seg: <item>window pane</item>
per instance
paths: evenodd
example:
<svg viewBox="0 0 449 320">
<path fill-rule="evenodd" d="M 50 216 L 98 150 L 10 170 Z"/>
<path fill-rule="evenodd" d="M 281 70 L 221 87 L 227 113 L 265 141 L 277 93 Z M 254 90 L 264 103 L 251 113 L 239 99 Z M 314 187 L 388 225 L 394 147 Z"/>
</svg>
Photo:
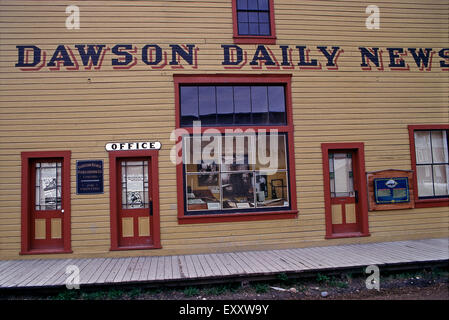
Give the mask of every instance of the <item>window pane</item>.
<svg viewBox="0 0 449 320">
<path fill-rule="evenodd" d="M 206 125 L 211 124 L 216 124 L 216 115 L 217 109 L 216 111 L 215 86 L 199 86 L 199 107 L 200 119 L 202 124 Z"/>
<path fill-rule="evenodd" d="M 258 8 L 258 0 L 248 0 L 248 10 L 257 10 Z"/>
<path fill-rule="evenodd" d="M 278 135 L 274 134 L 259 134 L 257 137 L 256 162 L 256 170 L 282 170 L 286 169 L 286 146 L 285 135 L 281 134 Z"/>
<path fill-rule="evenodd" d="M 258 23 L 249 23 L 249 32 L 247 32 L 251 35 L 259 35 L 259 30 Z"/>
<path fill-rule="evenodd" d="M 208 174 L 206 173 L 204 174 L 188 175 L 187 178 L 186 198 L 187 200 L 187 210 L 191 211 L 194 210 L 221 210 L 220 202 L 219 179 L 218 173 L 212 173 Z"/>
<path fill-rule="evenodd" d="M 248 12 L 244 11 L 245 12 L 238 12 L 238 22 L 241 23 L 245 22 L 249 22 Z"/>
<path fill-rule="evenodd" d="M 148 208 L 148 161 L 122 161 L 122 209 L 144 208 Z"/>
<path fill-rule="evenodd" d="M 433 191 L 432 169 L 432 165 L 419 165 L 421 166 L 417 166 L 417 174 L 418 190 L 418 194 L 420 197 L 433 196 L 434 196 Z"/>
<path fill-rule="evenodd" d="M 286 122 L 285 107 L 285 103 L 284 86 L 268 86 L 268 97 L 270 117 L 269 122 L 272 124 L 285 124 Z"/>
<path fill-rule="evenodd" d="M 255 143 L 256 137 L 253 135 L 226 135 L 223 139 L 223 143 L 222 166 L 221 171 L 224 172 L 236 171 L 253 170 L 254 169 L 255 155 Z"/>
<path fill-rule="evenodd" d="M 268 105 L 267 86 L 252 86 L 251 89 L 251 98 L 252 106 L 253 124 L 264 124 L 268 122 Z"/>
<path fill-rule="evenodd" d="M 198 88 L 193 86 L 182 86 L 180 89 L 180 97 L 181 119 L 181 125 L 192 125 L 194 120 L 199 120 L 198 107 Z"/>
<path fill-rule="evenodd" d="M 288 187 L 287 172 L 283 171 L 272 174 L 262 172 L 256 173 L 256 185 L 255 187 L 256 191 L 257 207 L 281 207 L 289 205 L 288 192 Z"/>
<path fill-rule="evenodd" d="M 415 131 L 414 135 L 415 137 L 416 162 L 418 164 L 431 164 L 432 162 L 431 146 L 430 135 L 430 131 Z"/>
<path fill-rule="evenodd" d="M 257 23 L 258 21 L 258 13 L 256 12 L 249 12 L 248 15 L 248 21 L 251 23 Z"/>
<path fill-rule="evenodd" d="M 249 33 L 249 24 L 247 23 L 238 23 L 238 28 L 239 32 L 238 30 L 239 35 L 248 35 Z"/>
<path fill-rule="evenodd" d="M 267 23 L 268 25 L 269 21 L 269 13 L 265 12 L 259 12 L 259 20 L 257 20 L 261 23 Z"/>
<path fill-rule="evenodd" d="M 248 3 L 247 5 L 248 0 L 237 0 L 237 9 L 242 10 L 244 10 L 248 8 Z"/>
<path fill-rule="evenodd" d="M 435 196 L 447 196 L 449 193 L 448 189 L 449 179 L 449 166 L 447 165 L 435 165 L 433 168 L 434 173 L 433 171 L 434 177 L 433 175 L 434 182 Z"/>
<path fill-rule="evenodd" d="M 35 200 L 36 210 L 57 210 L 61 209 L 61 163 L 52 162 L 48 163 L 36 163 L 36 196 Z"/>
<path fill-rule="evenodd" d="M 223 209 L 232 209 L 241 208 L 239 209 L 253 208 L 255 207 L 254 200 L 254 185 L 253 180 L 254 174 L 251 172 L 247 172 L 243 173 L 221 173 L 222 180 L 223 198 Z"/>
<path fill-rule="evenodd" d="M 233 124 L 233 114 L 234 110 L 233 101 L 233 87 L 218 86 L 216 88 L 217 102 L 218 124 Z"/>
<path fill-rule="evenodd" d="M 352 165 L 352 157 L 346 153 L 333 153 L 334 167 L 335 191 L 335 197 L 345 197 L 354 196 L 353 178 Z"/>
<path fill-rule="evenodd" d="M 431 135 L 432 141 L 432 143 L 433 163 L 447 163 L 448 161 L 448 150 L 447 135 L 446 131 L 432 131 Z"/>
<path fill-rule="evenodd" d="M 236 124 L 250 124 L 251 120 L 250 113 L 251 113 L 250 94 L 250 86 L 235 86 L 234 89 L 234 98 L 235 116 L 236 114 L 235 121 Z"/>
<path fill-rule="evenodd" d="M 259 26 L 259 34 L 262 35 L 270 35 L 270 28 L 268 23 L 260 23 Z"/>
<path fill-rule="evenodd" d="M 258 0 L 258 6 L 259 10 L 269 10 L 268 5 L 268 0 Z"/>
</svg>

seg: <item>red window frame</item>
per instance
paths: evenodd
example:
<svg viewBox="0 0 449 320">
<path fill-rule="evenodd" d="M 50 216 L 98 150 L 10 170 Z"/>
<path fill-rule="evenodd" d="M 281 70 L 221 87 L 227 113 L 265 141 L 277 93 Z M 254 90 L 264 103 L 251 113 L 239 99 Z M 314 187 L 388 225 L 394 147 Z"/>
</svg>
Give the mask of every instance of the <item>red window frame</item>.
<svg viewBox="0 0 449 320">
<path fill-rule="evenodd" d="M 183 162 L 176 165 L 177 179 L 178 219 L 179 224 L 222 222 L 268 220 L 296 218 L 297 214 L 296 191 L 295 161 L 294 156 L 294 132 L 292 112 L 291 87 L 291 74 L 275 75 L 240 75 L 232 74 L 210 75 L 174 75 L 176 127 L 185 130 L 190 134 L 194 133 L 192 127 L 181 127 L 180 103 L 179 88 L 181 84 L 195 84 L 199 85 L 206 84 L 251 84 L 255 83 L 264 84 L 281 84 L 285 85 L 287 125 L 263 126 L 239 126 L 242 130 L 251 129 L 276 129 L 287 134 L 288 143 L 287 147 L 288 153 L 290 193 L 290 210 L 269 211 L 265 212 L 262 211 L 246 213 L 214 214 L 195 215 L 189 216 L 184 214 L 184 204 L 185 200 L 183 176 Z M 222 127 L 208 127 L 201 127 L 201 132 L 212 128 L 224 133 L 226 129 L 235 127 L 236 126 Z M 179 135 L 176 139 L 176 144 L 181 143 L 181 138 Z M 181 156 L 181 152 L 177 155 Z"/>
<path fill-rule="evenodd" d="M 449 206 L 449 197 L 438 198 L 430 199 L 419 199 L 418 190 L 417 176 L 416 159 L 416 155 L 414 133 L 417 130 L 449 130 L 449 125 L 408 125 L 409 134 L 410 148 L 411 162 L 411 166 L 413 171 L 414 187 L 415 207 L 419 208 L 440 207 Z"/>
<path fill-rule="evenodd" d="M 274 0 L 269 0 L 270 22 L 270 36 L 244 35 L 238 35 L 238 28 L 237 5 L 237 0 L 232 0 L 233 30 L 233 38 L 235 44 L 276 44 L 276 30 L 275 25 L 274 4 Z"/>
<path fill-rule="evenodd" d="M 111 218 L 110 223 L 111 245 L 110 251 L 129 250 L 135 250 L 158 249 L 162 248 L 160 237 L 160 213 L 159 190 L 158 156 L 158 150 L 144 150 L 136 151 L 111 151 L 109 154 L 109 169 L 110 191 L 110 212 Z M 151 170 L 151 181 L 148 182 L 152 184 L 150 191 L 153 203 L 153 222 L 151 225 L 151 232 L 153 239 L 152 245 L 144 246 L 127 246 L 125 247 L 119 246 L 118 223 L 118 219 L 117 198 L 118 200 L 117 190 L 118 183 L 120 183 L 121 179 L 117 174 L 117 158 L 128 158 L 132 159 L 137 157 L 147 157 L 151 158 L 151 164 L 149 164 L 149 170 Z"/>
<path fill-rule="evenodd" d="M 70 173 L 71 151 L 33 151 L 31 152 L 21 152 L 21 159 L 22 164 L 21 171 L 21 244 L 20 255 L 35 254 L 71 253 L 72 253 L 71 244 L 71 188 Z M 31 205 L 31 200 L 30 179 L 32 175 L 31 171 L 32 167 L 31 162 L 36 159 L 52 159 L 57 158 L 62 159 L 63 163 L 62 178 L 62 185 L 63 201 L 61 205 L 64 210 L 63 236 L 63 248 L 59 249 L 32 249 L 30 236 L 31 232 L 31 219 L 30 215 Z"/>
</svg>

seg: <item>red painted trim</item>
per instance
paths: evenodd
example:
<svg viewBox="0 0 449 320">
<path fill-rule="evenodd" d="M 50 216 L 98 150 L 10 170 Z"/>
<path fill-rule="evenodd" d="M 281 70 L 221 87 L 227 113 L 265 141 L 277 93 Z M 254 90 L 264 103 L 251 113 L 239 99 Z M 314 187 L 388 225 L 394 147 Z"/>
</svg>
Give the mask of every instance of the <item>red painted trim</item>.
<svg viewBox="0 0 449 320">
<path fill-rule="evenodd" d="M 110 214 L 111 218 L 110 223 L 111 245 L 110 251 L 121 250 L 144 249 L 158 249 L 162 248 L 160 238 L 160 214 L 159 191 L 158 153 L 158 150 L 142 150 L 138 151 L 109 151 L 110 197 Z M 152 236 L 152 245 L 148 246 L 132 246 L 120 247 L 118 239 L 118 230 L 117 189 L 117 185 L 120 181 L 120 177 L 117 176 L 117 160 L 120 158 L 135 158 L 138 157 L 145 157 L 150 158 L 149 163 L 149 168 L 151 171 L 151 182 L 150 190 L 153 203 L 153 211 L 152 222 L 150 226 L 150 233 Z"/>
<path fill-rule="evenodd" d="M 291 81 L 291 74 L 285 74 L 268 75 L 252 74 L 203 74 L 197 75 L 195 74 L 183 75 L 174 75 L 175 99 L 175 118 L 176 128 L 181 130 L 185 133 L 192 133 L 194 129 L 190 128 L 180 127 L 180 112 L 179 89 L 180 84 L 218 84 L 222 83 L 231 84 L 240 84 L 245 83 L 252 84 L 256 83 L 265 84 L 281 84 L 285 85 L 287 125 L 281 126 L 242 126 L 238 127 L 243 130 L 250 129 L 276 129 L 280 132 L 287 133 L 288 163 L 290 190 L 290 211 L 272 211 L 251 213 L 242 213 L 188 216 L 184 215 L 184 195 L 183 172 L 183 164 L 181 163 L 176 165 L 177 185 L 178 213 L 178 220 L 179 224 L 198 223 L 227 222 L 264 220 L 295 218 L 297 214 L 296 174 L 295 165 L 294 138 L 294 132 L 292 108 Z M 236 129 L 237 127 L 202 127 L 201 132 L 212 128 L 224 133 L 226 129 Z M 182 140 L 180 135 L 176 140 L 177 145 Z M 179 151 L 181 156 L 182 150 Z"/>
<path fill-rule="evenodd" d="M 71 166 L 71 151 L 36 151 L 32 152 L 21 152 L 21 158 L 22 166 L 21 170 L 22 174 L 21 181 L 21 248 L 20 255 L 31 254 L 69 253 L 72 253 L 71 246 L 71 183 L 70 178 Z M 63 237 L 63 247 L 54 249 L 33 249 L 30 236 L 31 232 L 31 194 L 30 190 L 31 166 L 32 160 L 45 158 L 62 158 L 63 163 L 62 166 L 62 209 L 64 209 L 62 237 Z"/>
<path fill-rule="evenodd" d="M 233 38 L 235 44 L 276 44 L 276 30 L 275 23 L 274 4 L 274 0 L 269 0 L 270 20 L 270 36 L 247 36 L 239 35 L 238 32 L 237 6 L 236 0 L 232 0 L 232 6 L 233 28 Z"/>
<path fill-rule="evenodd" d="M 321 146 L 322 152 L 324 189 L 325 211 L 326 239 L 345 237 L 345 234 L 340 233 L 338 234 L 333 232 L 330 187 L 329 162 L 329 150 L 351 150 L 355 151 L 355 157 L 353 160 L 353 164 L 358 172 L 354 175 L 355 181 L 353 182 L 357 184 L 359 191 L 360 223 L 361 232 L 351 232 L 347 233 L 348 237 L 361 236 L 369 236 L 368 213 L 367 185 L 366 180 L 364 149 L 364 143 L 358 142 L 353 142 L 351 143 L 322 143 Z"/>
<path fill-rule="evenodd" d="M 413 178 L 414 182 L 413 184 L 414 188 L 415 206 L 417 208 L 421 208 L 442 207 L 449 206 L 449 198 L 423 199 L 419 199 L 418 190 L 417 176 L 416 163 L 416 155 L 414 133 L 415 130 L 449 130 L 449 125 L 445 124 L 445 125 L 438 124 L 440 125 L 408 125 L 409 137 L 410 152 L 411 158 L 411 167 L 413 171 Z"/>
</svg>

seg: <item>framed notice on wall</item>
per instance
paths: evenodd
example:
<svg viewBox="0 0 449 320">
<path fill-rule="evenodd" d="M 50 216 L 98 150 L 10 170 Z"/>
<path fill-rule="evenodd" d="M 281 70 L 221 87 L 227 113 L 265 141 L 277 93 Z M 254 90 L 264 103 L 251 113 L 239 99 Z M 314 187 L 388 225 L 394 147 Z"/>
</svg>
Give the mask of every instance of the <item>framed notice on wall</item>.
<svg viewBox="0 0 449 320">
<path fill-rule="evenodd" d="M 103 183 L 103 160 L 79 160 L 76 164 L 76 176 L 77 190 L 77 194 L 101 194 L 104 192 Z"/>
<path fill-rule="evenodd" d="M 414 208 L 413 181 L 413 172 L 408 170 L 404 170 L 388 169 L 390 170 L 385 170 L 373 172 L 368 172 L 367 174 L 369 211 L 404 209 Z"/>
<path fill-rule="evenodd" d="M 375 202 L 378 204 L 384 204 L 405 203 L 410 201 L 408 177 L 396 177 L 392 178 L 380 178 L 374 179 L 374 186 Z"/>
</svg>

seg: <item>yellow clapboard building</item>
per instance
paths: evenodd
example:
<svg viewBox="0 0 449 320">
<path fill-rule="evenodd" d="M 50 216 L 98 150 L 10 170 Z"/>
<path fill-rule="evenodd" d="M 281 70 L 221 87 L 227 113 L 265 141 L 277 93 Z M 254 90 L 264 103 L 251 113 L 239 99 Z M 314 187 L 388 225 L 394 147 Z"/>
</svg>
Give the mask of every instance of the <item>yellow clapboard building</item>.
<svg viewBox="0 0 449 320">
<path fill-rule="evenodd" d="M 449 236 L 449 100 L 449 5 L 446 0 L 342 1 L 263 0 L 75 1 L 42 1 L 6 0 L 0 1 L 0 259 L 111 257 L 205 253 L 332 245 L 444 237 Z"/>
</svg>

